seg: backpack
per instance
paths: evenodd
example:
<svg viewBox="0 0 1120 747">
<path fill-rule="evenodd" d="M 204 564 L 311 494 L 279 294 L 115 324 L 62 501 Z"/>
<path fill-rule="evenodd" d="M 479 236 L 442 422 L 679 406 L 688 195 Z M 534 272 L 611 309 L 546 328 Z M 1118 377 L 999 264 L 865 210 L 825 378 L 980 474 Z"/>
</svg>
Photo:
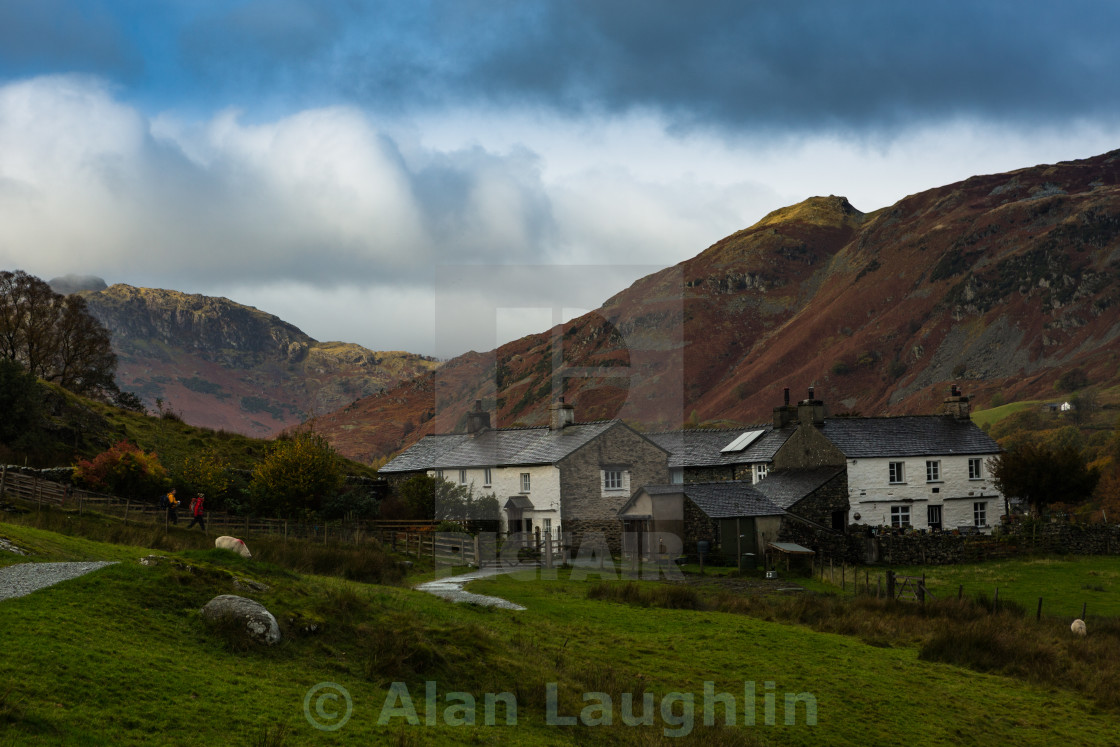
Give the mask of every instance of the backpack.
<svg viewBox="0 0 1120 747">
<path fill-rule="evenodd" d="M 170 507 L 170 502 L 168 497 L 165 493 L 160 499 L 158 504 L 161 509 L 166 509 Z"/>
</svg>

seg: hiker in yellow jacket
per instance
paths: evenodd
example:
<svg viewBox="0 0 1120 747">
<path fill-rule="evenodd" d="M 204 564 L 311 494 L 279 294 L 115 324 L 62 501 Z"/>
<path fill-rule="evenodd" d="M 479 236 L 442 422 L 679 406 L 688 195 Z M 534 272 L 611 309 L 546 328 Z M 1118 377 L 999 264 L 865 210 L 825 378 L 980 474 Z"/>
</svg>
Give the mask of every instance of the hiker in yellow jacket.
<svg viewBox="0 0 1120 747">
<path fill-rule="evenodd" d="M 177 510 L 179 502 L 176 496 L 176 489 L 173 488 L 167 495 L 167 518 L 170 523 L 177 524 L 178 522 Z"/>
</svg>

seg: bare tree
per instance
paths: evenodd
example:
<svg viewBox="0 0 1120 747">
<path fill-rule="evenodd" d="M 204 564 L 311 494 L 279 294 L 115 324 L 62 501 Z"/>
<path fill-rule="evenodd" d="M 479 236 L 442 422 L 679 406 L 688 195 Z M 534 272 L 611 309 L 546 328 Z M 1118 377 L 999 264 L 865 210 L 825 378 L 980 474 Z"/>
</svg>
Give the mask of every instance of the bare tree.
<svg viewBox="0 0 1120 747">
<path fill-rule="evenodd" d="M 47 283 L 36 277 L 19 270 L 0 272 L 0 356 L 17 361 L 30 373 L 81 394 L 113 394 L 118 391 L 114 381 L 116 358 L 111 349 L 109 332 L 89 313 L 84 299 L 77 295 L 63 296 L 53 291 Z"/>
</svg>

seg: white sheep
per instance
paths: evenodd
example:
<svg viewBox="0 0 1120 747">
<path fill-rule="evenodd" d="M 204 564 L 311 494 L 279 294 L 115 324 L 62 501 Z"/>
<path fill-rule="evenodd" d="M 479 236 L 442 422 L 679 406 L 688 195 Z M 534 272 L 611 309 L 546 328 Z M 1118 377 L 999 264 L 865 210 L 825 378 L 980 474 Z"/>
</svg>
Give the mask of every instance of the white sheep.
<svg viewBox="0 0 1120 747">
<path fill-rule="evenodd" d="M 244 541 L 238 538 L 230 536 L 220 536 L 215 539 L 215 548 L 229 550 L 238 553 L 246 558 L 252 558 L 251 554 Z"/>
<path fill-rule="evenodd" d="M 1076 618 L 1071 625 L 1071 631 L 1076 635 L 1084 637 L 1087 633 L 1085 621 Z"/>
</svg>

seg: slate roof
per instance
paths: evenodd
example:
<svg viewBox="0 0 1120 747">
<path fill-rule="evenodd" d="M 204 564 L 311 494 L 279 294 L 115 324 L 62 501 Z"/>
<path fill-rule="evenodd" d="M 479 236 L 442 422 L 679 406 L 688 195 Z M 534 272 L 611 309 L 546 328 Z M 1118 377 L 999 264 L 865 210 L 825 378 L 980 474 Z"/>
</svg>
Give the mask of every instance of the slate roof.
<svg viewBox="0 0 1120 747">
<path fill-rule="evenodd" d="M 765 478 L 755 485 L 755 489 L 776 505 L 784 509 L 788 509 L 838 475 L 845 471 L 844 467 L 835 466 L 810 469 L 795 469 L 770 472 Z"/>
<path fill-rule="evenodd" d="M 970 420 L 962 420 L 950 415 L 917 416 L 853 418 L 828 418 L 820 428 L 821 432 L 849 458 L 964 455 L 969 454 L 995 454 L 1001 451 L 1000 446 Z"/>
<path fill-rule="evenodd" d="M 645 486 L 641 489 L 650 495 L 667 495 L 684 494 L 710 518 L 729 518 L 779 515 L 786 513 L 748 482 L 742 481 L 719 482 Z M 635 501 L 636 496 L 619 511 L 620 515 Z"/>
<path fill-rule="evenodd" d="M 777 451 L 796 430 L 796 423 L 781 429 L 775 429 L 772 424 L 766 424 L 730 429 L 689 429 L 645 434 L 649 439 L 670 453 L 669 468 L 723 466 L 769 462 Z M 721 453 L 722 449 L 743 433 L 752 430 L 761 430 L 765 432 L 745 449 L 739 452 Z"/>
<path fill-rule="evenodd" d="M 475 434 L 451 434 L 426 436 L 382 467 L 379 473 L 394 473 L 444 469 L 537 465 L 556 463 L 622 421 L 613 420 L 571 424 L 556 432 L 546 427 L 488 429 Z"/>
</svg>

